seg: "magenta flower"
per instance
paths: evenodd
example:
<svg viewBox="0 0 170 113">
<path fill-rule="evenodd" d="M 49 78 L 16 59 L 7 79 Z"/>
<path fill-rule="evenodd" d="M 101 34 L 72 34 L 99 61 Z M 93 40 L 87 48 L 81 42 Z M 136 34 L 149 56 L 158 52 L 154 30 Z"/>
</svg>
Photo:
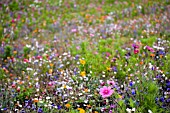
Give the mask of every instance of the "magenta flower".
<svg viewBox="0 0 170 113">
<path fill-rule="evenodd" d="M 27 59 L 22 60 L 26 63 L 28 63 L 30 61 Z"/>
<path fill-rule="evenodd" d="M 136 54 L 140 52 L 138 51 L 140 50 L 136 49 L 134 50 L 134 54 Z"/>
<path fill-rule="evenodd" d="M 149 51 L 154 52 L 154 49 L 149 46 L 146 46 L 146 49 Z"/>
<path fill-rule="evenodd" d="M 104 86 L 103 88 L 100 88 L 100 92 L 99 93 L 102 97 L 103 98 L 110 97 L 113 93 L 114 91 L 110 88 L 112 87 L 108 87 Z"/>
</svg>

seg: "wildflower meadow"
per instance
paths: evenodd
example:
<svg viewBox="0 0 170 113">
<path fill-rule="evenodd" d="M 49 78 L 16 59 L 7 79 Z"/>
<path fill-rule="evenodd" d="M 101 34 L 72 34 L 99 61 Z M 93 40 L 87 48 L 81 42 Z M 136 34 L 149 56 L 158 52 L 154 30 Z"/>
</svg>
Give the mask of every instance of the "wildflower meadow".
<svg viewBox="0 0 170 113">
<path fill-rule="evenodd" d="M 0 113 L 170 113 L 170 0 L 0 0 Z"/>
</svg>

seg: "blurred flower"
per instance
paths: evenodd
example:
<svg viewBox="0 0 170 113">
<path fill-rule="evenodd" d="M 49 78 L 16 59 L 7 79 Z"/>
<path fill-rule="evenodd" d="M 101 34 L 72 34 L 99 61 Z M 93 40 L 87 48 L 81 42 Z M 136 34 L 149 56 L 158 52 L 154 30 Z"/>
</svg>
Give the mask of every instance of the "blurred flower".
<svg viewBox="0 0 170 113">
<path fill-rule="evenodd" d="M 146 46 L 146 49 L 152 52 L 154 52 L 154 49 L 149 46 Z"/>
<path fill-rule="evenodd" d="M 84 71 L 79 74 L 83 77 L 87 76 L 86 75 L 86 72 Z"/>
<path fill-rule="evenodd" d="M 78 108 L 79 112 L 80 113 L 85 113 L 85 110 L 81 108 Z"/>
<path fill-rule="evenodd" d="M 139 52 L 139 50 L 138 49 L 134 49 L 134 54 L 140 53 Z"/>
<path fill-rule="evenodd" d="M 132 89 L 131 93 L 132 91 L 132 95 L 135 95 L 135 89 Z"/>
<path fill-rule="evenodd" d="M 57 105 L 57 108 L 60 110 L 62 107 L 59 105 Z"/>
<path fill-rule="evenodd" d="M 109 71 L 112 69 L 109 67 L 106 68 L 108 72 Z"/>
<path fill-rule="evenodd" d="M 107 80 L 107 84 L 110 85 L 114 86 L 115 84 L 116 83 L 112 80 L 113 81 Z"/>
<path fill-rule="evenodd" d="M 104 86 L 103 88 L 100 88 L 100 92 L 99 93 L 103 98 L 110 97 L 113 93 L 114 91 L 110 88 L 112 87 L 108 87 Z"/>
<path fill-rule="evenodd" d="M 150 110 L 148 110 L 148 113 L 154 113 Z"/>
<path fill-rule="evenodd" d="M 67 103 L 65 106 L 65 107 L 70 108 L 71 106 L 71 105 Z"/>
<path fill-rule="evenodd" d="M 85 60 L 80 60 L 80 63 L 83 65 L 85 65 L 86 61 L 85 63 Z"/>
</svg>

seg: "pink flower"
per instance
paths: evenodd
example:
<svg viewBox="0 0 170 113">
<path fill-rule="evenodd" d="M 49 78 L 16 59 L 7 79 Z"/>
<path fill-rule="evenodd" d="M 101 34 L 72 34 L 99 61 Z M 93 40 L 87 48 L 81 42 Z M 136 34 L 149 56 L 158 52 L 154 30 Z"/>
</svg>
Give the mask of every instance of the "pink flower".
<svg viewBox="0 0 170 113">
<path fill-rule="evenodd" d="M 94 34 L 90 34 L 91 38 L 92 37 L 96 36 Z"/>
<path fill-rule="evenodd" d="M 82 30 L 86 33 L 89 31 L 86 30 Z"/>
<path fill-rule="evenodd" d="M 98 93 L 103 97 L 101 98 L 105 98 L 108 97 L 112 95 L 114 91 L 110 88 L 112 87 L 108 87 L 104 86 L 103 88 L 100 88 L 100 92 Z"/>
<path fill-rule="evenodd" d="M 154 52 L 154 49 L 149 46 L 146 46 L 146 49 L 152 52 Z"/>
<path fill-rule="evenodd" d="M 75 33 L 76 31 L 77 33 L 77 29 L 72 29 L 71 32 Z"/>
<path fill-rule="evenodd" d="M 42 59 L 42 56 L 38 56 L 35 58 L 39 59 Z"/>
<path fill-rule="evenodd" d="M 107 84 L 110 85 L 114 86 L 115 84 L 115 83 L 112 79 L 112 81 L 107 80 Z"/>
<path fill-rule="evenodd" d="M 140 53 L 139 52 L 139 50 L 138 49 L 134 49 L 134 54 Z"/>
<path fill-rule="evenodd" d="M 13 18 L 11 22 L 14 23 L 15 21 Z"/>
<path fill-rule="evenodd" d="M 30 61 L 27 59 L 22 60 L 26 63 L 28 63 Z"/>
<path fill-rule="evenodd" d="M 80 46 L 77 46 L 76 49 L 79 50 L 80 50 Z"/>
</svg>

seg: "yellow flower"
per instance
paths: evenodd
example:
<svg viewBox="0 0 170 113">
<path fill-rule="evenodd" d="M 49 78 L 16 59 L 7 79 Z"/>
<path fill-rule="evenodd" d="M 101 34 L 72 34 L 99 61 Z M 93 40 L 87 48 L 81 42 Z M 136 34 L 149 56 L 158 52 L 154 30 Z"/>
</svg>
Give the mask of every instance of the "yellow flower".
<svg viewBox="0 0 170 113">
<path fill-rule="evenodd" d="M 51 69 L 49 69 L 49 74 L 52 74 L 53 70 Z"/>
<path fill-rule="evenodd" d="M 109 71 L 112 69 L 109 67 L 105 68 Z"/>
<path fill-rule="evenodd" d="M 96 110 L 94 113 L 98 113 Z"/>
<path fill-rule="evenodd" d="M 119 98 L 123 98 L 121 97 L 123 96 L 119 95 L 118 94 Z"/>
<path fill-rule="evenodd" d="M 17 54 L 17 51 L 13 51 L 13 54 Z"/>
<path fill-rule="evenodd" d="M 70 108 L 71 105 L 67 103 L 65 106 L 68 108 Z"/>
<path fill-rule="evenodd" d="M 86 76 L 86 72 L 84 71 L 79 74 L 83 77 Z"/>
<path fill-rule="evenodd" d="M 82 109 L 78 112 L 81 113 L 85 113 L 85 111 L 86 110 Z"/>
<path fill-rule="evenodd" d="M 77 108 L 79 111 L 79 113 L 85 113 L 85 110 L 81 108 Z"/>
<path fill-rule="evenodd" d="M 80 60 L 80 63 L 83 65 L 85 65 L 86 61 L 85 63 L 85 60 Z"/>
<path fill-rule="evenodd" d="M 77 110 L 83 109 L 81 108 L 77 108 Z"/>
<path fill-rule="evenodd" d="M 68 87 L 65 85 L 62 87 L 65 89 Z"/>
</svg>

